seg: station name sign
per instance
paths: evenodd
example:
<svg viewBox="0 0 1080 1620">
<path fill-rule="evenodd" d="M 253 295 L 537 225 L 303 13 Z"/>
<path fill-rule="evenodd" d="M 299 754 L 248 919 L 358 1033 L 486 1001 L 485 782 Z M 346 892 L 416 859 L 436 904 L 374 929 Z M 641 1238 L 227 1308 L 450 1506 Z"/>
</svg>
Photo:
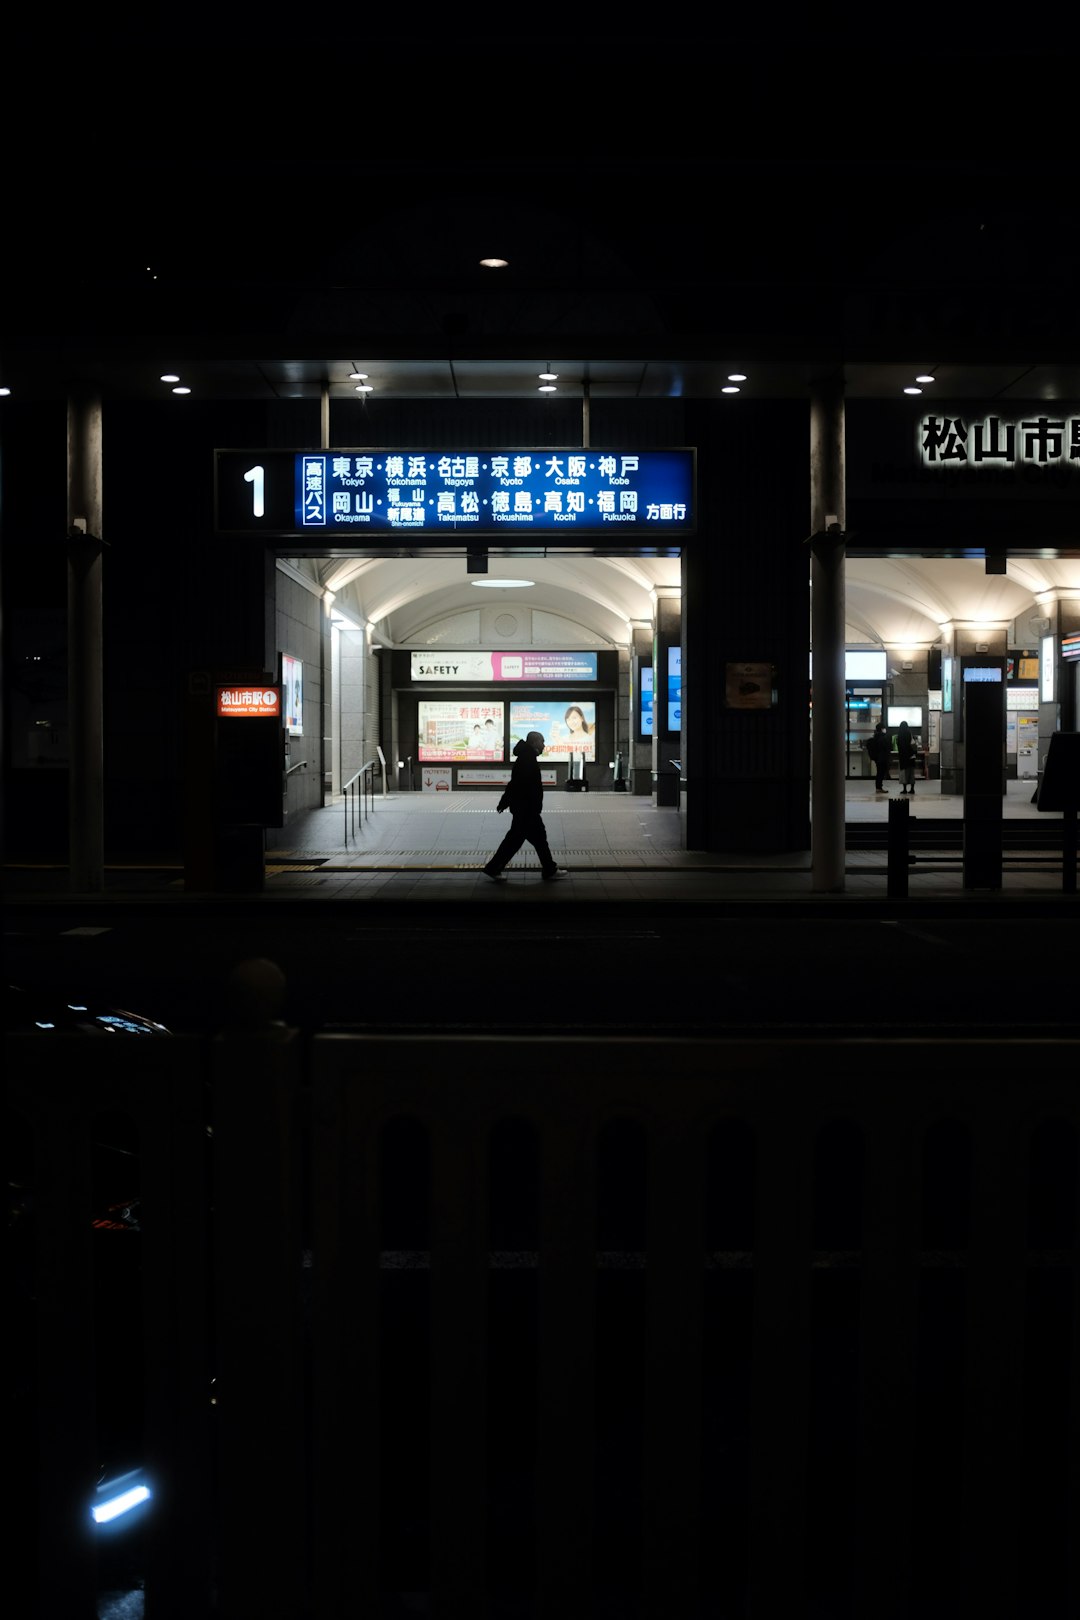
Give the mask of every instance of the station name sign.
<svg viewBox="0 0 1080 1620">
<path fill-rule="evenodd" d="M 1023 467 L 1046 468 L 1072 466 L 1080 471 L 1080 416 L 1033 414 L 1014 417 L 1003 415 L 927 415 L 919 423 L 917 449 L 923 466 L 934 468 Z"/>
<path fill-rule="evenodd" d="M 556 542 L 582 536 L 639 537 L 645 542 L 695 532 L 696 452 L 691 448 L 633 451 L 598 449 L 396 450 L 339 448 L 316 451 L 215 451 L 215 525 L 218 533 L 321 539 L 360 544 L 419 536 L 434 543 L 495 535 L 512 544 L 534 534 Z"/>
<path fill-rule="evenodd" d="M 281 690 L 276 687 L 235 685 L 216 687 L 216 711 L 219 718 L 278 718 L 281 713 Z"/>
</svg>

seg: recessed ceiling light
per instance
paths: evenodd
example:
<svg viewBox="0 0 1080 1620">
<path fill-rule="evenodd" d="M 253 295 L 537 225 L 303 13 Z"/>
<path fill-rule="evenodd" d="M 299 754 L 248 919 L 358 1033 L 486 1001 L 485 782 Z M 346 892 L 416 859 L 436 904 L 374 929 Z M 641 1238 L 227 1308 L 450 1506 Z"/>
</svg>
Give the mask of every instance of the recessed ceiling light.
<svg viewBox="0 0 1080 1620">
<path fill-rule="evenodd" d="M 904 388 L 903 392 L 908 395 L 920 395 L 922 391 L 920 387 L 910 386 Z"/>
<path fill-rule="evenodd" d="M 5 397 L 10 396 L 11 390 L 5 386 L 0 388 L 0 396 Z"/>
<path fill-rule="evenodd" d="M 357 385 L 355 391 L 362 394 L 373 391 L 373 385 L 367 383 L 364 383 Z"/>
<path fill-rule="evenodd" d="M 177 395 L 187 395 L 191 393 L 191 389 L 186 386 L 173 387 L 172 392 Z"/>
<path fill-rule="evenodd" d="M 747 380 L 746 374 L 734 373 L 736 374 L 729 374 L 728 381 L 732 383 L 740 383 Z"/>
<path fill-rule="evenodd" d="M 495 579 L 486 577 L 473 579 L 470 583 L 479 588 L 501 588 L 506 589 L 532 587 L 536 582 L 526 579 Z"/>
<path fill-rule="evenodd" d="M 736 394 L 741 391 L 738 386 L 730 385 L 725 385 L 721 391 L 725 394 Z"/>
<path fill-rule="evenodd" d="M 367 380 L 368 374 L 361 371 L 354 370 L 349 373 L 350 380 L 359 381 L 363 381 Z"/>
<path fill-rule="evenodd" d="M 480 265 L 486 268 L 493 269 L 504 268 L 508 267 L 508 261 L 502 258 L 494 257 L 488 257 L 480 260 Z"/>
<path fill-rule="evenodd" d="M 550 371 L 546 371 L 538 374 L 539 380 L 546 382 L 553 382 L 558 380 L 558 374 Z"/>
<path fill-rule="evenodd" d="M 179 374 L 171 373 L 161 374 L 160 380 L 164 383 L 171 384 L 179 383 L 180 379 Z"/>
<path fill-rule="evenodd" d="M 557 390 L 556 385 L 551 383 L 544 384 L 541 384 L 538 390 L 540 392 L 556 392 Z"/>
<path fill-rule="evenodd" d="M 916 376 L 915 381 L 920 384 L 927 384 L 935 382 L 936 380 L 934 376 L 926 374 Z"/>
</svg>

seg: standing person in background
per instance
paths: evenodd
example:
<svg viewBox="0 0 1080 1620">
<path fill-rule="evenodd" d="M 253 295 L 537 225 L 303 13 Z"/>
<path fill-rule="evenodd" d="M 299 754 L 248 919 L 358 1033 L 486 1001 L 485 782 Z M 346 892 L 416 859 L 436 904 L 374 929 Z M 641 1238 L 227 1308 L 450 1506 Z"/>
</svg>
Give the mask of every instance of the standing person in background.
<svg viewBox="0 0 1080 1620">
<path fill-rule="evenodd" d="M 902 793 L 914 794 L 914 767 L 917 751 L 915 740 L 906 721 L 901 721 L 896 737 L 898 769 Z"/>
<path fill-rule="evenodd" d="M 531 731 L 514 745 L 514 761 L 509 782 L 497 805 L 497 811 L 511 810 L 512 826 L 496 851 L 483 868 L 484 873 L 494 881 L 506 881 L 504 867 L 526 841 L 531 843 L 540 861 L 542 877 L 546 882 L 564 878 L 568 873 L 558 867 L 551 852 L 542 816 L 543 790 L 539 760 L 546 747 L 545 737 L 539 731 Z"/>
<path fill-rule="evenodd" d="M 875 789 L 879 792 L 887 792 L 884 781 L 888 774 L 891 759 L 892 743 L 883 721 L 879 720 L 871 737 L 867 743 L 867 752 L 875 767 Z"/>
</svg>

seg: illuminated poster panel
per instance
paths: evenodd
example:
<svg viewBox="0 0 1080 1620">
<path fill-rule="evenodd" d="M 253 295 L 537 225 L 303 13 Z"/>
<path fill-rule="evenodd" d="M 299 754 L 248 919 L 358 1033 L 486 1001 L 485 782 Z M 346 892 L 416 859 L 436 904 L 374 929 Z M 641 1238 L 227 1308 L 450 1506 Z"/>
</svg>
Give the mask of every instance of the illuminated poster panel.
<svg viewBox="0 0 1080 1620">
<path fill-rule="evenodd" d="M 526 649 L 521 651 L 464 651 L 412 652 L 410 662 L 411 677 L 414 681 L 477 682 L 502 681 L 595 681 L 597 677 L 597 654 Z"/>
<path fill-rule="evenodd" d="M 640 670 L 640 729 L 642 737 L 652 737 L 654 733 L 654 682 L 652 666 L 642 666 Z"/>
<path fill-rule="evenodd" d="M 284 724 L 290 736 L 299 736 L 303 734 L 303 664 L 302 660 L 288 654 L 282 653 L 282 683 L 284 718 Z"/>
<path fill-rule="evenodd" d="M 504 758 L 504 705 L 500 702 L 489 703 L 422 701 L 418 705 L 418 760 L 422 763 L 465 761 L 502 762 Z"/>
<path fill-rule="evenodd" d="M 593 763 L 596 758 L 595 732 L 596 720 L 594 699 L 570 702 L 514 703 L 510 704 L 510 740 L 511 754 L 515 743 L 530 731 L 538 731 L 545 737 L 545 758 L 575 755 Z"/>
<path fill-rule="evenodd" d="M 668 647 L 668 731 L 673 732 L 681 732 L 681 647 Z"/>
</svg>

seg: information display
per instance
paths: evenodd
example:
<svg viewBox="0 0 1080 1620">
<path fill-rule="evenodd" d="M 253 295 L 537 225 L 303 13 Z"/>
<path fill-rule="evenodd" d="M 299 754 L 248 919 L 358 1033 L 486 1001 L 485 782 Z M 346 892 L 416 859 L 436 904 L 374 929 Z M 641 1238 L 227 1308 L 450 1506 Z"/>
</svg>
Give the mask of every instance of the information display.
<svg viewBox="0 0 1080 1620">
<path fill-rule="evenodd" d="M 510 704 L 510 744 L 512 753 L 515 743 L 532 731 L 539 731 L 546 739 L 545 757 L 570 756 L 584 757 L 586 762 L 594 762 L 596 758 L 595 734 L 596 706 L 594 699 L 573 702 L 515 703 Z"/>
<path fill-rule="evenodd" d="M 358 543 L 421 535 L 432 541 L 493 534 L 510 543 L 538 533 L 550 542 L 588 535 L 649 537 L 647 543 L 695 531 L 696 451 L 691 448 L 661 450 L 511 449 L 456 451 L 342 448 L 322 451 L 215 451 L 215 521 L 218 534 L 329 537 Z"/>
</svg>

